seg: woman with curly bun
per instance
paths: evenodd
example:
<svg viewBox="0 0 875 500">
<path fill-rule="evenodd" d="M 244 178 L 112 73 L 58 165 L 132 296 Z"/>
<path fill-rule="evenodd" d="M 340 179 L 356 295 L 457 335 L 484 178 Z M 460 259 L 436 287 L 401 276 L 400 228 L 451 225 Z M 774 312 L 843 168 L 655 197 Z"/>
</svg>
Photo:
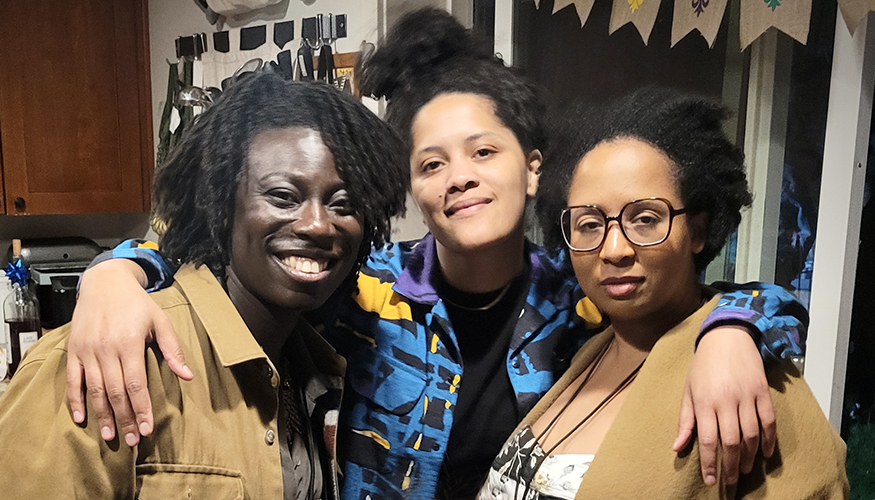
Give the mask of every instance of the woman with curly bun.
<svg viewBox="0 0 875 500">
<path fill-rule="evenodd" d="M 537 210 L 552 242 L 565 241 L 578 281 L 589 299 L 611 318 L 611 326 L 588 341 L 575 356 L 565 374 L 522 421 L 496 459 L 478 499 L 587 499 L 592 498 L 674 500 L 718 498 L 844 499 L 849 495 L 844 465 L 845 447 L 830 425 L 800 373 L 789 363 L 769 367 L 768 374 L 778 425 L 778 447 L 773 457 L 757 456 L 749 473 L 741 476 L 735 484 L 713 489 L 699 479 L 699 442 L 678 454 L 669 449 L 676 432 L 675 419 L 700 325 L 725 299 L 714 289 L 701 285 L 698 277 L 739 224 L 741 209 L 750 204 L 742 153 L 726 139 L 721 125 L 726 111 L 716 103 L 666 90 L 646 89 L 622 100 L 602 114 L 571 114 L 543 179 Z"/>
<path fill-rule="evenodd" d="M 363 94 L 388 98 L 386 119 L 405 142 L 410 164 L 403 178 L 430 231 L 424 238 L 375 249 L 360 270 L 355 293 L 337 297 L 321 310 L 322 333 L 347 360 L 346 389 L 338 426 L 338 458 L 344 474 L 343 495 L 347 498 L 471 499 L 479 488 L 497 451 L 516 425 L 563 372 L 576 349 L 608 322 L 582 295 L 564 256 L 552 257 L 525 237 L 525 208 L 537 192 L 547 138 L 543 121 L 547 109 L 536 88 L 497 58 L 445 11 L 426 9 L 402 17 L 377 52 L 359 68 Z M 726 451 L 723 462 L 730 481 L 740 465 L 744 470 L 757 447 L 762 421 L 764 449 L 770 450 L 774 433 L 762 360 L 747 330 L 733 326 L 706 335 L 697 357 L 705 368 L 690 376 L 700 431 L 711 437 L 710 457 L 703 454 L 703 469 L 710 483 L 716 479 L 717 414 Z M 137 346 L 161 320 L 156 312 L 143 313 L 143 326 L 114 333 L 109 325 L 122 324 L 98 283 L 122 279 L 111 262 L 90 269 L 82 281 L 80 304 L 104 303 L 101 313 L 74 319 L 70 389 L 73 408 L 82 408 L 81 375 L 84 366 L 89 387 L 96 385 L 98 417 L 112 426 L 110 403 L 100 396 L 105 382 L 91 373 L 114 373 L 105 379 L 107 392 L 123 395 L 111 404 L 122 432 L 137 436 L 141 425 L 149 432 L 148 399 L 141 390 L 126 398 L 125 382 L 136 370 L 117 368 L 119 358 L 136 362 Z M 712 315 L 710 325 L 747 325 L 771 357 L 798 351 L 800 321 L 780 316 L 786 306 L 797 304 L 783 291 L 772 288 L 756 291 L 770 298 L 767 302 L 740 300 Z M 155 253 L 139 252 L 134 258 L 164 282 L 171 276 Z M 174 336 L 155 331 L 175 368 L 185 363 L 174 351 Z M 125 306 L 146 302 L 128 272 Z M 692 431 L 692 409 L 685 414 L 681 442 Z"/>
</svg>

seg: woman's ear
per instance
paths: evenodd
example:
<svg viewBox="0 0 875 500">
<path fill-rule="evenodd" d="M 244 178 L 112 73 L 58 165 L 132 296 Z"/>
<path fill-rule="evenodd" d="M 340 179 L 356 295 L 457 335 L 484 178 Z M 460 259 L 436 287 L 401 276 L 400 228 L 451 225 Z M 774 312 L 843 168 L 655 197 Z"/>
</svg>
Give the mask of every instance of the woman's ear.
<svg viewBox="0 0 875 500">
<path fill-rule="evenodd" d="M 539 183 L 540 169 L 543 159 L 542 153 L 538 149 L 534 149 L 527 155 L 527 190 L 526 192 L 528 197 L 534 197 L 537 192 Z"/>
<path fill-rule="evenodd" d="M 708 214 L 704 212 L 688 217 L 692 244 L 692 249 L 694 254 L 698 254 L 703 250 L 707 240 L 709 221 Z"/>
</svg>

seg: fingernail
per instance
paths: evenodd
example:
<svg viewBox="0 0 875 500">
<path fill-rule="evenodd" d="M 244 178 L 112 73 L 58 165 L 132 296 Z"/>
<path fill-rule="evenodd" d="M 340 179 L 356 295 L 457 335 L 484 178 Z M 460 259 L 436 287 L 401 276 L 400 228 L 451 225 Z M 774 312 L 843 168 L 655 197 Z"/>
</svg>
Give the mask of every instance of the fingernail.
<svg viewBox="0 0 875 500">
<path fill-rule="evenodd" d="M 77 410 L 73 412 L 73 418 L 74 422 L 78 423 L 82 423 L 83 421 L 83 416 L 81 412 Z"/>
<path fill-rule="evenodd" d="M 187 365 L 183 365 L 183 369 L 187 377 L 193 377 L 193 373 Z"/>
<path fill-rule="evenodd" d="M 138 427 L 141 435 L 147 435 L 149 434 L 151 429 L 148 423 L 146 422 L 141 422 Z"/>
<path fill-rule="evenodd" d="M 706 485 L 711 486 L 715 484 L 716 484 L 716 477 L 713 475 L 710 475 L 706 476 L 705 481 Z"/>
<path fill-rule="evenodd" d="M 101 427 L 101 435 L 102 437 L 105 441 L 109 441 L 113 439 L 113 434 L 111 430 L 108 426 L 105 426 Z"/>
<path fill-rule="evenodd" d="M 131 447 L 135 446 L 138 442 L 138 440 L 137 436 L 132 433 L 127 433 L 125 436 L 125 441 L 127 445 Z"/>
</svg>

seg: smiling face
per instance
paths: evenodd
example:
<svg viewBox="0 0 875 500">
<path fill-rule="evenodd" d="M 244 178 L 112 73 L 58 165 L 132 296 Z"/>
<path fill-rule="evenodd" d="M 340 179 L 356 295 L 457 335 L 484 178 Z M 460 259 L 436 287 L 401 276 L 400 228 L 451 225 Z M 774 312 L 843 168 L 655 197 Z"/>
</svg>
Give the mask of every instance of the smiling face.
<svg viewBox="0 0 875 500">
<path fill-rule="evenodd" d="M 591 252 L 571 252 L 571 260 L 578 280 L 587 296 L 613 320 L 634 320 L 671 317 L 674 310 L 689 313 L 687 302 L 698 298 L 698 280 L 693 261 L 694 254 L 700 252 L 704 246 L 705 216 L 701 214 L 696 216 L 682 215 L 675 217 L 668 238 L 662 243 L 647 247 L 633 246 L 623 234 L 617 222 L 609 223 L 604 243 Z M 675 209 L 684 208 L 671 161 L 661 151 L 646 143 L 633 139 L 616 139 L 597 146 L 584 156 L 578 164 L 569 190 L 568 205 L 596 205 L 609 217 L 616 216 L 627 203 L 644 198 L 659 197 L 668 200 Z"/>
<path fill-rule="evenodd" d="M 249 148 L 246 170 L 238 188 L 231 240 L 231 268 L 247 292 L 268 307 L 299 311 L 313 309 L 323 304 L 351 272 L 363 237 L 362 222 L 355 212 L 335 167 L 333 156 L 322 140 L 318 132 L 310 129 L 294 127 L 263 131 L 254 137 Z"/>
<path fill-rule="evenodd" d="M 535 195 L 538 182 L 537 172 L 541 162 L 541 152 L 525 153 L 513 132 L 498 119 L 489 100 L 478 95 L 454 93 L 439 95 L 419 110 L 412 124 L 411 192 L 424 216 L 426 224 L 440 245 L 454 252 L 469 252 L 506 241 L 511 238 L 522 238 L 524 212 L 527 198 Z"/>
</svg>

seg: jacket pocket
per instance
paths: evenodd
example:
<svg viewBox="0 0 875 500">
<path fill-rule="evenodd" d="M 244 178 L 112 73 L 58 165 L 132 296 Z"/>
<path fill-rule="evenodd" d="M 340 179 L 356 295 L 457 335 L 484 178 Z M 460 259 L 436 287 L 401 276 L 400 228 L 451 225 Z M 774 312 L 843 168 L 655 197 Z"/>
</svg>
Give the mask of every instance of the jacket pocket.
<svg viewBox="0 0 875 500">
<path fill-rule="evenodd" d="M 144 464 L 136 466 L 137 484 L 137 498 L 141 500 L 196 500 L 200 499 L 215 500 L 240 500 L 244 498 L 241 472 L 235 470 L 206 466 L 171 464 Z"/>
<path fill-rule="evenodd" d="M 425 373 L 388 355 L 371 351 L 369 356 L 364 356 L 356 360 L 354 366 L 347 365 L 351 374 L 346 378 L 350 386 L 356 393 L 390 413 L 396 415 L 405 415 L 409 413 L 415 408 L 422 397 L 427 383 Z"/>
</svg>

